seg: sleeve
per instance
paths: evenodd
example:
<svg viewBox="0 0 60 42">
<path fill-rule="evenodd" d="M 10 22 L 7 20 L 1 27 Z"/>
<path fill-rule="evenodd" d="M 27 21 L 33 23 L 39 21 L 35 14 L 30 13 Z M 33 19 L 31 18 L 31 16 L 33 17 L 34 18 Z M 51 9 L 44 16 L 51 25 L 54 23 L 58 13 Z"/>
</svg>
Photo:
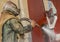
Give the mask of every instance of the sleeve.
<svg viewBox="0 0 60 42">
<path fill-rule="evenodd" d="M 15 19 L 11 19 L 9 24 L 12 30 L 19 33 L 23 33 L 23 27 L 21 23 L 19 22 L 17 22 L 19 21 Z"/>
<path fill-rule="evenodd" d="M 19 20 L 19 23 L 18 20 L 14 19 L 13 19 L 11 20 L 10 21 L 10 25 L 11 29 L 15 31 L 16 32 L 21 33 L 19 34 L 27 33 L 31 31 L 32 31 L 32 26 L 30 24 L 26 26 L 22 26 L 22 25 Z"/>
</svg>

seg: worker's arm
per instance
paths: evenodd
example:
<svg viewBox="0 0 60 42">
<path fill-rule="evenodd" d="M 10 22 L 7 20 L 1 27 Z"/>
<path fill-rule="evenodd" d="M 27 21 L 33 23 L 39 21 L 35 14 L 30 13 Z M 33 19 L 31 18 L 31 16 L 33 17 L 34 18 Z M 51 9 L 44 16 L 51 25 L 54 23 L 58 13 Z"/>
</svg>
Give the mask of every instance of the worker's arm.
<svg viewBox="0 0 60 42">
<path fill-rule="evenodd" d="M 14 31 L 19 33 L 23 33 L 23 27 L 21 23 L 19 23 L 17 19 L 11 19 L 9 22 L 10 28 Z"/>
<path fill-rule="evenodd" d="M 30 22 L 32 23 L 26 26 L 24 26 L 19 22 L 15 19 L 11 19 L 10 21 L 10 25 L 13 31 L 14 30 L 16 32 L 18 32 L 22 34 L 22 33 L 26 33 L 32 31 L 32 27 L 34 27 L 34 25 L 35 25 L 33 21 Z"/>
</svg>

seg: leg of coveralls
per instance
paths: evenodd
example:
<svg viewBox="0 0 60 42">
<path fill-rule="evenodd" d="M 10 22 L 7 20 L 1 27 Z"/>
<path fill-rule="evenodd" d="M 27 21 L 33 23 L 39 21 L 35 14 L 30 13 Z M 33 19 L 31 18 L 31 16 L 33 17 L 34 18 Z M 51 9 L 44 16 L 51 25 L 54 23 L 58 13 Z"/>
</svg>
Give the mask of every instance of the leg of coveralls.
<svg viewBox="0 0 60 42">
<path fill-rule="evenodd" d="M 24 36 L 24 42 L 32 42 L 32 34 L 31 36 L 32 32 L 28 32 L 30 33 L 25 33 Z"/>
</svg>

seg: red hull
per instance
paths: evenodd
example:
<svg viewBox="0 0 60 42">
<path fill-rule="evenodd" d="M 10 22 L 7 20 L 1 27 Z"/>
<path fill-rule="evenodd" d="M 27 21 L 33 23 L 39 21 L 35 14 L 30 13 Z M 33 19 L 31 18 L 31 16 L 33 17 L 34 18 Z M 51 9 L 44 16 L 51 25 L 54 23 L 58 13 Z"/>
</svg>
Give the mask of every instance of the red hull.
<svg viewBox="0 0 60 42">
<path fill-rule="evenodd" d="M 46 22 L 46 20 L 44 8 L 43 1 L 41 0 L 28 0 L 28 6 L 29 10 L 30 18 L 34 20 L 39 24 L 41 25 L 42 24 Z M 35 27 L 33 30 L 32 34 L 33 42 L 44 42 L 43 35 L 42 34 L 41 27 L 39 30 L 38 27 Z M 52 0 L 57 10 L 57 14 L 58 18 L 57 23 L 55 28 L 55 32 L 58 33 L 60 33 L 60 27 L 59 29 L 60 25 L 60 8 L 59 10 L 60 6 L 59 3 L 60 5 L 60 0 Z"/>
</svg>

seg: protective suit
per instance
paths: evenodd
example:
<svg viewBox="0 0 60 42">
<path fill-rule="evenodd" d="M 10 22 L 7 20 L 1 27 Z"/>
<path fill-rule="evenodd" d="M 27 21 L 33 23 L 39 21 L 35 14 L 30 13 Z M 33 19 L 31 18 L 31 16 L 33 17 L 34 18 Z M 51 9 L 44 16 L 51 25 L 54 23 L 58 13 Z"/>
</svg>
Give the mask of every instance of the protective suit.
<svg viewBox="0 0 60 42">
<path fill-rule="evenodd" d="M 17 7 L 13 2 L 9 1 L 6 1 L 8 2 L 4 5 L 3 10 L 1 13 L 0 24 L 0 35 L 1 39 L 0 37 L 0 42 L 18 42 L 18 36 L 16 35 L 19 35 L 19 37 L 25 33 L 27 33 L 27 32 L 32 30 L 32 26 L 31 25 L 24 27 L 23 26 L 20 21 L 17 17 L 18 14 L 19 16 L 19 12 L 20 13 L 18 8 Z M 21 42 L 20 40 L 19 42 Z M 29 28 L 28 29 L 28 27 L 29 27 Z M 23 37 L 22 36 L 22 38 L 23 38 Z"/>
</svg>

